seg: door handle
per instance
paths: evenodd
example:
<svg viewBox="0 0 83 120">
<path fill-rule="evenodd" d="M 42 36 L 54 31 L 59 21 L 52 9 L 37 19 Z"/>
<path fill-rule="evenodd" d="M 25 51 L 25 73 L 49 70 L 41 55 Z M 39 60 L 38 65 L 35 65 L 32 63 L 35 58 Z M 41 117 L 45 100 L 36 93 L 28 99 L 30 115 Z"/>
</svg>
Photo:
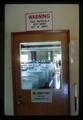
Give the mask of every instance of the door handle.
<svg viewBox="0 0 83 120">
<path fill-rule="evenodd" d="M 24 103 L 22 100 L 18 100 L 17 103 L 19 105 Z"/>
<path fill-rule="evenodd" d="M 23 99 L 21 95 L 18 95 L 17 100 L 17 104 L 19 105 L 24 104 L 24 103 Z"/>
<path fill-rule="evenodd" d="M 17 101 L 18 106 L 19 105 L 23 103 L 19 100 L 20 101 Z"/>
</svg>

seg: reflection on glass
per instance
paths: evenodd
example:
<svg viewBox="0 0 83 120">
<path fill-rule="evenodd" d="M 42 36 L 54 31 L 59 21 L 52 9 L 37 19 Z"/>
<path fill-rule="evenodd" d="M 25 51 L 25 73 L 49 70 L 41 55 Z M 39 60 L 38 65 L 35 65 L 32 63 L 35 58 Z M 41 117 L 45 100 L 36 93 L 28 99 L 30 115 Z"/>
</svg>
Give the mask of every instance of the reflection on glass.
<svg viewBox="0 0 83 120">
<path fill-rule="evenodd" d="M 54 87 L 57 89 L 60 89 L 61 85 L 61 81 L 62 65 L 61 46 L 61 42 L 59 41 L 55 41 L 57 42 L 30 42 L 20 43 L 20 59 L 21 81 L 21 88 L 24 89 L 31 89 L 33 88 L 38 89 Z"/>
</svg>

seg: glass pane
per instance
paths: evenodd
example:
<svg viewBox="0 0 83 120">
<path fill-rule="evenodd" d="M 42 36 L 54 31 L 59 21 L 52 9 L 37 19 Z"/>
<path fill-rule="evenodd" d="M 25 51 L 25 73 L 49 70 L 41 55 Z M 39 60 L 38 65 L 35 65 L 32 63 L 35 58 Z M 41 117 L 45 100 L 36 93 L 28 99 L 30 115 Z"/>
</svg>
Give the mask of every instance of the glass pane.
<svg viewBox="0 0 83 120">
<path fill-rule="evenodd" d="M 20 69 L 21 75 L 20 73 L 21 77 L 21 88 L 24 89 L 29 89 L 36 88 L 34 89 L 48 88 L 55 87 L 56 89 L 60 89 L 61 85 L 62 67 L 62 58 L 61 53 L 62 55 L 61 50 L 61 42 L 59 41 L 54 42 L 56 41 L 52 42 L 28 42 L 20 43 Z"/>
</svg>

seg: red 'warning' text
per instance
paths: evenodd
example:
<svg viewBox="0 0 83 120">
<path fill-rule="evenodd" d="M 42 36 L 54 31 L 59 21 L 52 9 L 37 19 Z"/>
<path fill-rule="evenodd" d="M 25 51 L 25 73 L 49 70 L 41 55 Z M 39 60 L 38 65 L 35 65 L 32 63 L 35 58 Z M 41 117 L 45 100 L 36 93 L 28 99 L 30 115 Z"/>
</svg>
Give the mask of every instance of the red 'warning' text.
<svg viewBox="0 0 83 120">
<path fill-rule="evenodd" d="M 41 19 L 46 18 L 50 18 L 50 14 L 37 14 L 35 15 L 30 15 L 28 16 L 30 20 L 31 19 Z"/>
</svg>

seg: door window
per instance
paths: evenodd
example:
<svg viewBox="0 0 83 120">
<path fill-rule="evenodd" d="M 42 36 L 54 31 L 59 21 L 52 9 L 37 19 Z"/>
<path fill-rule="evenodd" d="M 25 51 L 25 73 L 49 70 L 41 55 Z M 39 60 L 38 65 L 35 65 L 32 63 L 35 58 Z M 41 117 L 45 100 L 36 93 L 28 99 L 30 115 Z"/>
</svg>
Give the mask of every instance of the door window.
<svg viewBox="0 0 83 120">
<path fill-rule="evenodd" d="M 62 56 L 61 45 L 61 41 L 54 41 L 50 42 L 24 42 L 20 43 L 20 68 L 21 84 L 21 89 L 34 89 L 34 88 L 36 89 L 49 88 L 53 87 L 57 89 L 60 89 L 61 85 L 62 77 Z"/>
</svg>

